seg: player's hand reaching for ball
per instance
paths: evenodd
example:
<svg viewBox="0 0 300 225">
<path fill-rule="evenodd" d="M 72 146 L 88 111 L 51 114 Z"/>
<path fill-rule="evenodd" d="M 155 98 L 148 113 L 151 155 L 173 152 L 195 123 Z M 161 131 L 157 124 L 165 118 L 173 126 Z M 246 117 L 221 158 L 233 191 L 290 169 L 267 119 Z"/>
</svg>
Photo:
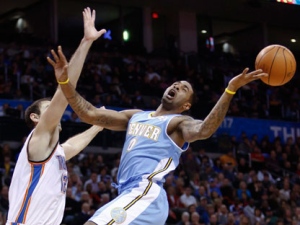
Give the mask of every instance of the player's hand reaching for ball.
<svg viewBox="0 0 300 225">
<path fill-rule="evenodd" d="M 87 8 L 85 8 L 83 12 L 84 28 L 84 39 L 94 41 L 107 32 L 106 31 L 105 29 L 102 29 L 99 31 L 96 30 L 95 25 L 96 14 L 95 10 L 91 10 L 88 6 Z"/>
<path fill-rule="evenodd" d="M 249 73 L 249 68 L 245 68 L 242 73 L 232 78 L 229 82 L 227 87 L 230 91 L 235 92 L 241 87 L 255 80 L 257 80 L 263 77 L 267 77 L 268 75 L 269 74 L 265 73 L 260 69 L 250 72 Z"/>
<path fill-rule="evenodd" d="M 55 73 L 56 78 L 58 82 L 62 82 L 63 83 L 69 80 L 67 71 L 68 63 L 64 54 L 63 54 L 61 46 L 58 46 L 57 54 L 54 50 L 51 50 L 51 54 L 52 54 L 54 60 L 53 60 L 49 57 L 47 57 L 47 61 L 53 66 Z"/>
</svg>

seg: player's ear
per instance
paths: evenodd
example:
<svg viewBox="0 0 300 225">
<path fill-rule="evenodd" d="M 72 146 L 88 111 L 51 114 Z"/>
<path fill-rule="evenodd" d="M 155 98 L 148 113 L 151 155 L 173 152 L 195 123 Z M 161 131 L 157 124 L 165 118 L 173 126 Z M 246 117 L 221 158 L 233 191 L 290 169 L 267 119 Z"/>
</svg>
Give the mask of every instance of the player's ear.
<svg viewBox="0 0 300 225">
<path fill-rule="evenodd" d="M 39 116 L 37 114 L 33 113 L 30 114 L 30 118 L 33 122 L 37 123 L 39 120 Z"/>
<path fill-rule="evenodd" d="M 184 110 L 186 111 L 190 109 L 191 107 L 191 103 L 185 103 L 183 106 Z"/>
</svg>

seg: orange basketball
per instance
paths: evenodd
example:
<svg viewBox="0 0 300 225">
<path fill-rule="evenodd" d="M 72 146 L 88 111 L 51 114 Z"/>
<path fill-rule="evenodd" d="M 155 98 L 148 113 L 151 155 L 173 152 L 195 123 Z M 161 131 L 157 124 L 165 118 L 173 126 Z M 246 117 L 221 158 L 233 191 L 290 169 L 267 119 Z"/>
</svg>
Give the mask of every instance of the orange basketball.
<svg viewBox="0 0 300 225">
<path fill-rule="evenodd" d="M 279 45 L 269 45 L 261 50 L 257 56 L 255 62 L 255 69 L 261 69 L 270 75 L 268 77 L 260 78 L 263 82 L 271 86 L 279 86 L 284 84 L 290 81 L 293 77 L 295 73 L 296 69 L 296 61 L 292 52 L 287 48 L 283 46 Z"/>
</svg>

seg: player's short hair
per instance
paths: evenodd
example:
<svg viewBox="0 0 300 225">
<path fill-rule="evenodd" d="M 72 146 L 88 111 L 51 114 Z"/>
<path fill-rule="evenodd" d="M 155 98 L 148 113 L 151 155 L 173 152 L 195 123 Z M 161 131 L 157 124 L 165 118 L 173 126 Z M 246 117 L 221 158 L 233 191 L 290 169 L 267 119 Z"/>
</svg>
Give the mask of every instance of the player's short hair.
<svg viewBox="0 0 300 225">
<path fill-rule="evenodd" d="M 25 122 L 27 126 L 31 129 L 33 129 L 35 127 L 35 123 L 31 120 L 30 115 L 32 113 L 36 113 L 34 114 L 40 115 L 41 112 L 40 111 L 41 102 L 45 101 L 49 101 L 52 99 L 48 98 L 41 98 L 43 99 L 39 99 L 35 101 L 29 106 L 26 108 L 25 113 Z"/>
<path fill-rule="evenodd" d="M 192 106 L 195 102 L 196 104 L 197 96 L 195 90 L 195 89 L 192 83 L 190 83 L 190 84 L 192 88 L 193 92 L 190 97 L 189 101 L 191 104 Z"/>
</svg>

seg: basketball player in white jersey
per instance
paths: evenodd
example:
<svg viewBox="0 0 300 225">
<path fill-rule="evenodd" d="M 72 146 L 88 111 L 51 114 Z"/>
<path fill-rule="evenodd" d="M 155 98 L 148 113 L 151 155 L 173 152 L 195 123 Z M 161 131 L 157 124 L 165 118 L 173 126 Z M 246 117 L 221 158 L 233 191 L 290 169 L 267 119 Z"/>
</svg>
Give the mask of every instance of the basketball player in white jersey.
<svg viewBox="0 0 300 225">
<path fill-rule="evenodd" d="M 188 116 L 182 115 L 183 112 L 191 108 L 194 91 L 190 83 L 186 81 L 179 81 L 174 83 L 166 89 L 162 98 L 160 106 L 154 111 L 128 110 L 119 112 L 112 110 L 99 110 L 80 96 L 71 83 L 64 83 L 68 78 L 68 74 L 66 70 L 62 74 L 56 73 L 56 77 L 59 82 L 63 82 L 61 86 L 66 98 L 73 109 L 78 115 L 82 121 L 90 124 L 99 125 L 112 130 L 127 130 L 126 138 L 123 149 L 117 177 L 119 196 L 104 206 L 97 210 L 85 225 L 110 225 L 114 224 L 131 225 L 164 225 L 168 215 L 168 206 L 166 194 L 163 188 L 164 177 L 178 166 L 181 153 L 188 148 L 189 143 L 199 140 L 207 139 L 215 132 L 223 120 L 233 97 L 237 90 L 242 86 L 252 81 L 257 80 L 268 75 L 260 70 L 256 70 L 252 72 L 248 72 L 248 67 L 242 73 L 231 79 L 226 89 L 214 107 L 209 114 L 203 121 L 194 119 Z"/>
<path fill-rule="evenodd" d="M 66 164 L 66 160 L 68 160 L 85 148 L 96 135 L 103 128 L 99 126 L 93 126 L 84 132 L 69 139 L 61 145 L 59 142 L 59 135 L 61 128 L 60 121 L 68 103 L 59 86 L 51 101 L 44 99 L 38 100 L 26 109 L 25 116 L 26 123 L 33 129 L 29 135 L 20 153 L 15 169 L 9 191 L 9 211 L 6 225 L 59 225 L 63 217 L 66 197 L 65 195 L 68 179 Z M 89 8 L 83 10 L 84 30 L 84 37 L 70 61 L 68 69 L 71 75 L 69 80 L 75 87 L 83 66 L 83 62 L 92 43 L 106 31 L 104 30 L 97 31 L 94 26 L 95 16 L 95 11 L 91 12 Z M 58 47 L 58 55 L 52 50 L 53 59 L 47 58 L 50 64 L 54 67 L 55 73 L 61 74 L 62 70 L 66 69 L 67 61 L 61 51 L 61 47 Z"/>
</svg>

